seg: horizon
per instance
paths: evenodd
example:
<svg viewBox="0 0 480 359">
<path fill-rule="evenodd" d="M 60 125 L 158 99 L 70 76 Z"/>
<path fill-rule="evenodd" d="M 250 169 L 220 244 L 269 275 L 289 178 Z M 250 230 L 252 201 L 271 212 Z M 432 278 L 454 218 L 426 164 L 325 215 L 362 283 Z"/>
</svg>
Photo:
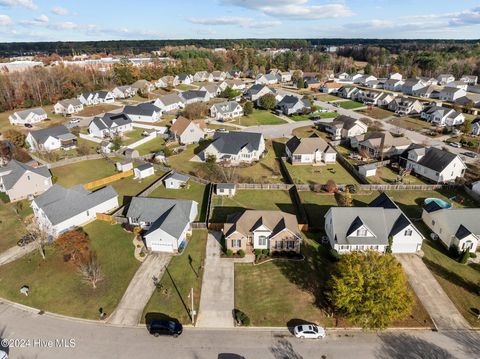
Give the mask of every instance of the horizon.
<svg viewBox="0 0 480 359">
<path fill-rule="evenodd" d="M 230 40 L 253 39 L 336 39 L 421 40 L 477 40 L 480 33 L 480 6 L 473 0 L 445 1 L 426 1 L 419 3 L 413 0 L 398 1 L 376 0 L 355 1 L 297 0 L 208 0 L 201 3 L 189 0 L 178 3 L 159 4 L 152 0 L 141 0 L 134 3 L 107 4 L 87 0 L 74 4 L 64 1 L 28 0 L 0 0 L 0 34 L 3 43 L 34 42 L 66 42 L 136 40 Z"/>
</svg>

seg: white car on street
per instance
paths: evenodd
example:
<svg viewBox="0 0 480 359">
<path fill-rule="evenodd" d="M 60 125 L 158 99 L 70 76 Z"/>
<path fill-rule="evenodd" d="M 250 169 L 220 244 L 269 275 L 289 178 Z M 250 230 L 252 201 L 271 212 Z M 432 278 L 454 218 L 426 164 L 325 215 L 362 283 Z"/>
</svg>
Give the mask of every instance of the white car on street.
<svg viewBox="0 0 480 359">
<path fill-rule="evenodd" d="M 299 338 L 312 339 L 317 339 L 324 338 L 326 335 L 325 329 L 312 324 L 309 324 L 305 325 L 299 325 L 294 328 L 294 333 L 295 337 Z"/>
</svg>

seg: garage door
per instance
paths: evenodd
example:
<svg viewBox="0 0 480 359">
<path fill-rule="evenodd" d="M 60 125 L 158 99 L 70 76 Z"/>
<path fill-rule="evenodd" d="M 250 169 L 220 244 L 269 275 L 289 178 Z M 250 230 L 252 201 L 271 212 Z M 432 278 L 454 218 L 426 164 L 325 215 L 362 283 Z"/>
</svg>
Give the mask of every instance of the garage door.
<svg viewBox="0 0 480 359">
<path fill-rule="evenodd" d="M 416 250 L 419 250 L 421 245 L 420 245 L 416 242 L 406 242 L 394 241 L 392 245 L 392 252 L 395 253 L 414 253 L 418 251 Z"/>
<path fill-rule="evenodd" d="M 150 245 L 150 249 L 155 252 L 165 252 L 172 253 L 173 251 L 173 246 L 170 244 L 157 243 L 159 242 L 155 243 L 151 243 Z"/>
</svg>

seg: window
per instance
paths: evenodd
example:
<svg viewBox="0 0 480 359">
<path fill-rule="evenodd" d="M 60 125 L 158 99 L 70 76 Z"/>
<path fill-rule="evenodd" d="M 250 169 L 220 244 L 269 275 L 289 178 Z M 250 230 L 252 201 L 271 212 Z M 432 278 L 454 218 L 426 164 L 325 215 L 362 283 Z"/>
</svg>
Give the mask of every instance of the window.
<svg viewBox="0 0 480 359">
<path fill-rule="evenodd" d="M 27 179 L 29 182 L 30 180 L 30 176 L 28 174 Z"/>
<path fill-rule="evenodd" d="M 294 249 L 295 247 L 295 241 L 287 241 L 287 249 Z"/>
<path fill-rule="evenodd" d="M 405 236 L 412 236 L 413 231 L 411 230 L 413 229 L 406 229 L 404 233 Z"/>
<path fill-rule="evenodd" d="M 263 236 L 259 236 L 258 242 L 260 246 L 266 246 L 267 244 L 267 237 L 262 235 Z"/>
<path fill-rule="evenodd" d="M 431 220 L 433 221 L 431 222 L 434 227 L 436 222 L 434 221 L 436 220 Z"/>
<path fill-rule="evenodd" d="M 470 241 L 467 241 L 463 244 L 462 249 L 465 250 L 470 249 L 470 251 L 473 247 L 473 242 L 469 240 Z"/>
<path fill-rule="evenodd" d="M 89 215 L 89 211 L 87 209 L 86 214 L 88 217 Z"/>
<path fill-rule="evenodd" d="M 241 247 L 241 240 L 232 240 L 232 247 L 237 248 L 237 247 Z"/>
<path fill-rule="evenodd" d="M 275 249 L 279 250 L 283 249 L 283 242 L 281 241 L 276 241 L 275 244 Z"/>
<path fill-rule="evenodd" d="M 368 233 L 366 229 L 360 229 L 358 230 L 357 230 L 356 234 L 358 235 L 356 236 L 363 237 L 367 236 L 367 232 Z"/>
</svg>

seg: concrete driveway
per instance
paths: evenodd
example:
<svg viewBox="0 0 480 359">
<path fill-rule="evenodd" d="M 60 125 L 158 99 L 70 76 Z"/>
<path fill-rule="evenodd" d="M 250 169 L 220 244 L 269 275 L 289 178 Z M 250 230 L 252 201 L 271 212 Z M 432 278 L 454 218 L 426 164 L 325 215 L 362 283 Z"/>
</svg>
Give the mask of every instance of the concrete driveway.
<svg viewBox="0 0 480 359">
<path fill-rule="evenodd" d="M 12 247 L 0 253 L 0 266 L 14 261 L 26 255 L 27 254 L 32 252 L 38 248 L 36 242 L 32 242 L 23 247 L 19 247 L 19 246 Z"/>
<path fill-rule="evenodd" d="M 459 312 L 448 296 L 445 293 L 430 271 L 419 256 L 415 254 L 397 254 L 396 257 L 402 265 L 403 268 L 413 289 L 439 330 L 456 330 L 469 329 L 470 327 L 468 323 Z"/>
<path fill-rule="evenodd" d="M 150 254 L 138 269 L 131 281 L 118 306 L 106 322 L 111 324 L 127 326 L 132 325 L 136 325 L 140 322 L 144 308 L 153 294 L 155 287 L 153 280 L 153 275 L 160 279 L 163 275 L 166 267 L 169 263 L 171 259 L 171 255 L 167 253 L 158 253 L 154 254 Z"/>
<path fill-rule="evenodd" d="M 234 325 L 233 317 L 234 301 L 234 264 L 232 259 L 220 258 L 221 244 L 220 246 L 221 232 L 209 232 L 206 251 L 205 265 L 203 277 L 199 314 L 197 321 L 197 327 L 212 328 L 232 328 Z"/>
</svg>

